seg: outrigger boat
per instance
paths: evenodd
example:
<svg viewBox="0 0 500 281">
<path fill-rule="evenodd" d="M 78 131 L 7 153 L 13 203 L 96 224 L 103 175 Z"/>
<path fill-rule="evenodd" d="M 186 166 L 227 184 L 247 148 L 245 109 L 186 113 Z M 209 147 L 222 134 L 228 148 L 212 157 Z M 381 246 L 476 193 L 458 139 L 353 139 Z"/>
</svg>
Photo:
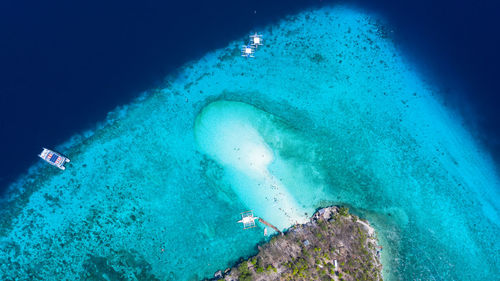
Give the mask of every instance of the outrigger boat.
<svg viewBox="0 0 500 281">
<path fill-rule="evenodd" d="M 241 55 L 244 57 L 250 58 L 254 58 L 255 48 L 253 45 L 243 45 L 241 51 Z"/>
<path fill-rule="evenodd" d="M 263 45 L 262 42 L 262 35 L 255 33 L 256 34 L 252 35 L 249 36 L 251 40 L 250 45 L 254 46 L 256 48 Z"/>
<path fill-rule="evenodd" d="M 244 57 L 250 58 L 254 58 L 255 52 L 258 47 L 258 46 L 262 46 L 262 35 L 255 33 L 255 34 L 248 36 L 250 37 L 250 41 L 247 45 L 243 45 L 241 48 L 241 55 Z"/>
<path fill-rule="evenodd" d="M 255 220 L 258 220 L 259 218 L 254 216 L 252 210 L 241 213 L 241 215 L 242 219 L 237 222 L 239 223 L 243 223 L 243 229 L 247 229 L 251 228 L 256 227 Z"/>
<path fill-rule="evenodd" d="M 40 159 L 41 158 L 48 163 L 52 165 L 57 167 L 62 170 L 65 170 L 64 164 L 71 161 L 70 160 L 70 159 L 58 153 L 48 149 L 44 148 L 43 147 L 43 151 L 39 154 Z"/>
</svg>

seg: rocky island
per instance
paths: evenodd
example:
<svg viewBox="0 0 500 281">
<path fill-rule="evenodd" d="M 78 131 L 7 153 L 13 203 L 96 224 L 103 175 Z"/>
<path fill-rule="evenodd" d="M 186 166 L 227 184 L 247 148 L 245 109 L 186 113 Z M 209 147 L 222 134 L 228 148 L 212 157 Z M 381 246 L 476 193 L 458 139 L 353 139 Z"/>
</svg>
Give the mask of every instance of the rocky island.
<svg viewBox="0 0 500 281">
<path fill-rule="evenodd" d="M 374 230 L 367 222 L 348 212 L 348 208 L 335 206 L 318 210 L 313 216 L 308 223 L 295 225 L 288 230 L 285 234 L 273 236 L 267 244 L 258 247 L 260 252 L 247 260 L 242 260 L 232 268 L 217 272 L 212 280 L 224 280 L 228 281 L 237 280 L 337 280 L 382 280 L 380 256 L 381 247 L 378 245 Z"/>
</svg>

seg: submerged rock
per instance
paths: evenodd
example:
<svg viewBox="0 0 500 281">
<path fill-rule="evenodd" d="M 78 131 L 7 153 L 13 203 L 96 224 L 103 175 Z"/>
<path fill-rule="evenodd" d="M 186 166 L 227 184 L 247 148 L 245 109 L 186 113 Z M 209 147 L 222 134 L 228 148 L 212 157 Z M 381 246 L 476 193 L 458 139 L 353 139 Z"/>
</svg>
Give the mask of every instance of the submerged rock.
<svg viewBox="0 0 500 281">
<path fill-rule="evenodd" d="M 284 236 L 275 236 L 266 244 L 260 247 L 257 255 L 239 263 L 223 276 L 217 276 L 214 280 L 314 280 L 382 280 L 382 267 L 379 254 L 380 248 L 377 243 L 376 234 L 368 222 L 360 220 L 357 216 L 348 213 L 348 208 L 334 206 L 318 210 L 312 217 L 308 223 L 295 225 L 288 230 Z"/>
</svg>

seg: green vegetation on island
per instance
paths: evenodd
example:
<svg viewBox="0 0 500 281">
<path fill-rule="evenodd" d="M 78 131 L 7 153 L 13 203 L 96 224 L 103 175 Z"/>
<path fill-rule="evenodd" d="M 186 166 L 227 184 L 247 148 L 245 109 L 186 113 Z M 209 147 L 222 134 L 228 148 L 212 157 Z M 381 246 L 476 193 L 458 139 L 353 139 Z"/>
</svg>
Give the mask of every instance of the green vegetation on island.
<svg viewBox="0 0 500 281">
<path fill-rule="evenodd" d="M 382 267 L 379 257 L 379 249 L 374 229 L 365 221 L 360 220 L 357 216 L 350 214 L 347 207 L 329 207 L 317 211 L 308 223 L 293 226 L 282 236 L 277 235 L 272 237 L 269 242 L 259 248 L 259 253 L 247 260 L 243 260 L 231 269 L 226 269 L 225 273 L 218 271 L 212 280 L 224 280 L 228 281 L 235 280 L 245 281 L 256 280 L 329 280 L 345 281 L 356 280 L 382 280 Z"/>
</svg>

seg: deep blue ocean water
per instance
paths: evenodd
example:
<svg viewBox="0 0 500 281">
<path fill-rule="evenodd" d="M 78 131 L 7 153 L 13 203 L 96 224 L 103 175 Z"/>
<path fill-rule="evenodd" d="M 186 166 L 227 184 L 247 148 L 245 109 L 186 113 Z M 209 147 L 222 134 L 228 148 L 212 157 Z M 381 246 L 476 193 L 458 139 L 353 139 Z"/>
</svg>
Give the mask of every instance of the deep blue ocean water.
<svg viewBox="0 0 500 281">
<path fill-rule="evenodd" d="M 257 242 L 262 240 L 261 231 L 241 231 L 235 221 L 240 211 L 250 209 L 283 228 L 295 221 L 304 221 L 315 208 L 329 204 L 346 204 L 375 225 L 384 248 L 384 271 L 410 279 L 437 280 L 498 276 L 498 181 L 489 159 L 488 149 L 495 156 L 497 136 L 495 91 L 494 51 L 498 44 L 493 36 L 496 7 L 486 4 L 455 3 L 451 5 L 352 2 L 353 9 L 318 9 L 282 20 L 285 15 L 326 4 L 320 1 L 264 4 L 218 3 L 222 6 L 191 3 L 173 5 L 118 3 L 106 4 L 5 4 L 3 52 L 2 115 L 5 167 L 5 186 L 34 163 L 43 164 L 36 156 L 41 146 L 55 147 L 107 118 L 109 125 L 65 151 L 73 159 L 65 173 L 44 165 L 40 175 L 25 179 L 0 216 L 0 271 L 5 278 L 38 273 L 40 278 L 70 276 L 74 270 L 90 273 L 95 264 L 98 276 L 110 274 L 110 265 L 126 274 L 149 267 L 159 276 L 174 280 L 200 279 L 254 251 Z M 255 60 L 249 62 L 235 54 L 243 36 L 256 29 L 265 34 L 266 43 Z M 120 270 L 120 260 L 137 259 L 137 266 Z M 290 222 L 273 216 L 277 207 L 284 208 Z M 149 96 L 131 103 L 144 90 L 158 88 Z M 318 72 L 317 55 L 324 55 L 324 72 Z M 435 98 L 460 114 L 448 115 Z M 75 267 L 62 274 L 60 264 L 70 262 Z M 239 103 L 206 103 L 215 99 L 244 101 Z M 197 215 L 201 208 L 209 217 L 201 223 Z M 478 147 L 475 138 L 482 139 L 488 150 Z M 462 274 L 460 264 L 466 264 L 471 270 Z M 125 109 L 108 113 L 118 105 L 127 105 Z M 468 131 L 459 127 L 462 115 Z M 15 245 L 27 250 L 20 256 Z M 377 25 L 377 17 L 386 19 L 382 25 Z M 395 51 L 386 35 L 396 42 Z M 468 14 L 481 14 L 473 21 Z M 183 68 L 178 67 L 191 60 L 195 61 Z M 265 194 L 280 189 L 280 194 Z M 161 81 L 169 73 L 168 82 Z"/>
<path fill-rule="evenodd" d="M 0 5 L 0 124 L 3 159 L 0 163 L 0 186 L 2 190 L 38 160 L 36 156 L 42 146 L 52 147 L 63 142 L 75 133 L 92 128 L 118 105 L 125 104 L 142 92 L 161 83 L 163 77 L 187 61 L 198 58 L 207 51 L 223 46 L 248 30 L 276 20 L 286 14 L 336 1 L 301 0 L 297 1 L 186 1 L 150 1 L 139 4 L 135 1 L 80 1 L 76 2 L 56 1 L 45 3 L 37 1 L 3 1 Z M 443 87 L 442 92 L 446 103 L 464 113 L 469 126 L 473 127 L 498 162 L 500 158 L 500 111 L 498 73 L 500 41 L 497 31 L 500 5 L 497 1 L 387 1 L 345 1 L 359 7 L 382 15 L 393 28 L 393 37 L 409 57 Z"/>
</svg>

